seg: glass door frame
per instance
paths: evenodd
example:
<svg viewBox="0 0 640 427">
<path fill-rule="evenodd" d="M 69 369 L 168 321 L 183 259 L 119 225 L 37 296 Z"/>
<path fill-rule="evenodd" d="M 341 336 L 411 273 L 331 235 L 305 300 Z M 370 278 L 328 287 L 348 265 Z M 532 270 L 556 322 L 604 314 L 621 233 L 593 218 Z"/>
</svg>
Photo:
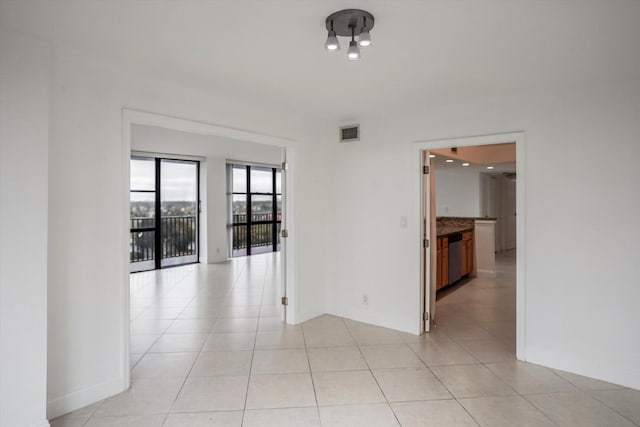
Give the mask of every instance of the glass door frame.
<svg viewBox="0 0 640 427">
<path fill-rule="evenodd" d="M 252 256 L 252 225 L 272 225 L 271 233 L 271 250 L 268 252 L 277 252 L 280 248 L 281 244 L 280 239 L 280 233 L 282 225 L 282 211 L 278 212 L 278 197 L 280 197 L 281 205 L 281 211 L 284 206 L 282 188 L 278 193 L 277 176 L 279 172 L 281 181 L 283 176 L 281 168 L 271 165 L 266 165 L 239 163 L 234 162 L 226 164 L 230 170 L 227 175 L 230 180 L 228 187 L 230 220 L 228 226 L 230 230 L 229 244 L 229 253 L 231 257 L 248 256 Z M 254 220 L 252 210 L 252 196 L 271 196 L 272 208 L 271 213 L 271 220 Z M 252 169 L 263 170 L 268 170 L 271 175 L 271 186 L 272 192 L 253 192 L 251 186 L 251 173 Z M 246 217 L 244 222 L 234 222 L 233 205 L 233 195 L 246 197 Z M 245 229 L 246 253 L 234 255 L 234 237 L 235 229 L 241 227 Z M 245 168 L 246 178 L 246 183 L 245 192 L 238 192 L 234 191 L 233 176 L 233 169 Z"/>
<path fill-rule="evenodd" d="M 134 269 L 130 268 L 136 263 L 129 262 L 129 268 L 131 272 L 146 271 L 154 269 L 156 270 L 174 266 L 191 264 L 199 262 L 200 252 L 200 216 L 201 210 L 200 187 L 200 160 L 178 159 L 169 157 L 132 154 L 129 160 L 142 160 L 154 162 L 155 179 L 154 190 L 141 190 L 131 189 L 131 185 L 128 193 L 155 193 L 154 216 L 154 227 L 132 227 L 131 216 L 129 220 L 130 228 L 130 233 L 139 232 L 154 232 L 154 256 L 153 260 L 145 261 L 141 261 L 147 263 L 153 261 L 153 268 L 144 268 L 151 264 L 141 265 L 141 269 Z M 195 261 L 168 265 L 162 265 L 162 261 L 169 258 L 164 258 L 163 247 L 162 216 L 162 183 L 161 179 L 162 175 L 161 166 L 163 161 L 182 163 L 191 163 L 195 164 L 196 188 L 195 237 Z M 131 208 L 129 208 L 129 215 L 131 215 Z"/>
</svg>

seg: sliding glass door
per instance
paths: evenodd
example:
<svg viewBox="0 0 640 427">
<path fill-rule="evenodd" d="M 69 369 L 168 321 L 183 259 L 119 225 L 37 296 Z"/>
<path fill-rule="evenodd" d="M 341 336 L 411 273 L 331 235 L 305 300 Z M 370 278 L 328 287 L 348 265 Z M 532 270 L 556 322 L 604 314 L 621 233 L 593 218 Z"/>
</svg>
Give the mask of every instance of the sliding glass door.
<svg viewBox="0 0 640 427">
<path fill-rule="evenodd" d="M 233 164 L 228 166 L 229 196 L 230 221 L 229 226 L 231 244 L 231 253 L 233 257 L 272 252 L 280 250 L 281 213 L 282 205 L 281 182 L 281 172 L 279 168 Z"/>
<path fill-rule="evenodd" d="M 198 258 L 199 178 L 199 162 L 158 158 L 135 157 L 131 159 L 130 216 L 130 271 L 140 271 L 197 262 Z"/>
</svg>

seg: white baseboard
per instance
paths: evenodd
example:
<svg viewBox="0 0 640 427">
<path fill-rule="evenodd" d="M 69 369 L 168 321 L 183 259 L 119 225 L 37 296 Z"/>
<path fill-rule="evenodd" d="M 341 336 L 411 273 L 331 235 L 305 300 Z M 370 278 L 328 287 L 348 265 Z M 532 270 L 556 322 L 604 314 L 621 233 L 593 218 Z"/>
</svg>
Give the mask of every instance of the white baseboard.
<svg viewBox="0 0 640 427">
<path fill-rule="evenodd" d="M 288 318 L 290 324 L 295 325 L 302 323 L 326 313 L 322 312 L 315 312 L 317 311 L 310 312 L 306 311 L 302 313 L 297 313 L 297 314 L 293 316 L 289 316 L 289 320 Z"/>
<path fill-rule="evenodd" d="M 127 381 L 123 377 L 111 380 L 92 386 L 58 397 L 52 399 L 47 402 L 47 418 L 52 419 L 76 410 L 121 392 L 127 389 Z"/>
<path fill-rule="evenodd" d="M 410 317 L 411 316 L 392 316 L 388 314 L 382 316 L 378 314 L 373 310 L 343 307 L 330 307 L 327 313 L 333 315 L 350 319 L 365 323 L 409 333 L 414 334 L 419 334 L 419 321 L 417 318 L 414 323 Z"/>
<path fill-rule="evenodd" d="M 476 277 L 495 278 L 496 276 L 496 271 L 494 270 L 489 270 L 477 269 L 476 272 Z"/>
</svg>

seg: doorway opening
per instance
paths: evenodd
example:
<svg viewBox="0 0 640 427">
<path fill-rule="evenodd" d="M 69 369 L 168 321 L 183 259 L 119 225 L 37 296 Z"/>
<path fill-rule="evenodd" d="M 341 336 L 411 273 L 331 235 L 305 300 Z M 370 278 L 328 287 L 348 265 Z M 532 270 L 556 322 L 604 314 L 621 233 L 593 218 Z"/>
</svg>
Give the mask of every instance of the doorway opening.
<svg viewBox="0 0 640 427">
<path fill-rule="evenodd" d="M 199 252 L 199 217 L 200 207 L 199 188 L 200 162 L 157 157 L 141 157 L 133 156 L 130 161 L 130 272 L 137 272 L 187 264 L 198 262 Z"/>
<path fill-rule="evenodd" d="M 501 340 L 518 359 L 524 360 L 524 260 L 521 255 L 524 247 L 524 202 L 523 133 L 513 133 L 418 143 L 421 176 L 420 187 L 422 225 L 420 234 L 422 250 L 421 262 L 422 330 L 428 333 L 433 327 L 451 337 L 477 340 L 470 347 L 478 350 L 480 340 Z"/>
<path fill-rule="evenodd" d="M 131 187 L 129 183 L 132 156 L 198 161 L 200 185 L 198 210 L 201 216 L 197 228 L 200 239 L 196 247 L 201 262 L 174 268 L 131 275 L 128 270 L 124 283 L 125 303 L 122 308 L 125 321 L 123 332 L 123 365 L 127 387 L 130 383 L 130 369 L 144 370 L 144 358 L 157 360 L 156 354 L 167 352 L 195 352 L 202 349 L 202 340 L 214 350 L 213 341 L 223 346 L 225 342 L 216 340 L 226 334 L 253 330 L 256 321 L 295 323 L 297 310 L 295 280 L 297 268 L 295 253 L 296 234 L 288 235 L 287 229 L 295 229 L 295 217 L 293 213 L 293 189 L 296 149 L 294 140 L 148 112 L 125 109 L 123 113 L 123 176 L 128 183 L 123 189 L 123 233 L 127 232 L 122 262 L 129 266 L 131 246 L 129 240 L 131 207 Z M 281 203 L 278 220 L 280 224 L 280 251 L 255 257 L 229 258 L 231 244 L 228 227 L 227 180 L 227 164 L 276 165 L 281 168 L 281 186 L 275 192 L 277 205 Z"/>
</svg>

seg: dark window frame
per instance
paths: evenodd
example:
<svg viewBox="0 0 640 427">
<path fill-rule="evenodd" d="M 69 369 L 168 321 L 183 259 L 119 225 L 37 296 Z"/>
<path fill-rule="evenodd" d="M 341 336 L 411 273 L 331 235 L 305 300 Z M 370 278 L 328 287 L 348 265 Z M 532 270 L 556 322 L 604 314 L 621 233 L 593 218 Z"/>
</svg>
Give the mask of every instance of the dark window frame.
<svg viewBox="0 0 640 427">
<path fill-rule="evenodd" d="M 154 269 L 159 270 L 159 269 L 188 264 L 198 263 L 200 255 L 200 214 L 201 210 L 200 187 L 200 161 L 196 160 L 183 159 L 179 159 L 168 157 L 148 157 L 137 155 L 129 157 L 132 160 L 137 160 L 154 161 L 155 181 L 154 186 L 154 190 L 139 190 L 130 188 L 129 193 L 155 193 L 155 198 L 154 227 L 130 227 L 130 233 L 139 232 L 154 232 Z M 163 253 L 162 244 L 163 240 L 161 213 L 161 168 L 162 161 L 189 163 L 195 164 L 196 168 L 196 214 L 195 212 L 196 230 L 195 238 L 196 246 L 195 253 L 196 261 L 187 263 L 167 266 L 162 267 Z"/>
<path fill-rule="evenodd" d="M 231 242 L 232 246 L 231 251 L 233 255 L 233 237 L 236 228 L 245 227 L 246 251 L 246 256 L 252 256 L 252 250 L 251 231 L 253 225 L 271 225 L 271 234 L 272 248 L 271 252 L 278 252 L 279 232 L 281 228 L 281 213 L 279 216 L 277 201 L 279 195 L 282 199 L 282 192 L 277 192 L 276 177 L 278 172 L 282 173 L 281 169 L 271 166 L 257 166 L 238 164 L 229 164 L 232 172 L 229 175 L 232 181 L 230 186 L 229 199 L 232 205 L 234 195 L 244 196 L 246 201 L 245 222 L 235 222 L 233 211 L 233 207 L 231 207 L 231 224 L 230 224 L 232 235 Z M 253 167 L 261 170 L 270 169 L 271 175 L 271 186 L 272 192 L 251 192 L 251 171 Z M 271 216 L 271 220 L 254 220 L 252 212 L 252 200 L 253 196 L 271 196 L 272 207 Z M 238 169 L 244 166 L 246 175 L 246 183 L 245 192 L 241 192 L 233 191 L 234 186 L 233 179 L 233 168 Z"/>
</svg>

